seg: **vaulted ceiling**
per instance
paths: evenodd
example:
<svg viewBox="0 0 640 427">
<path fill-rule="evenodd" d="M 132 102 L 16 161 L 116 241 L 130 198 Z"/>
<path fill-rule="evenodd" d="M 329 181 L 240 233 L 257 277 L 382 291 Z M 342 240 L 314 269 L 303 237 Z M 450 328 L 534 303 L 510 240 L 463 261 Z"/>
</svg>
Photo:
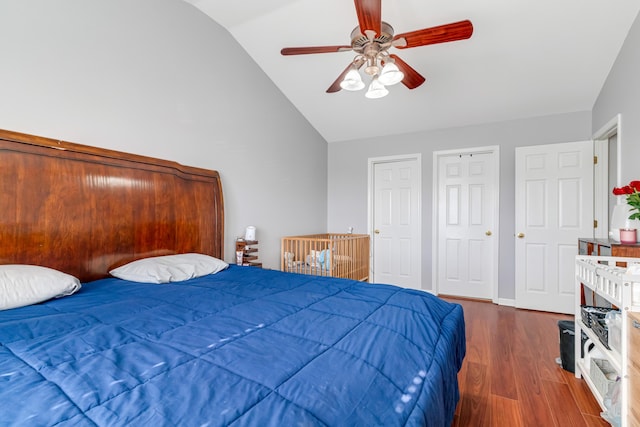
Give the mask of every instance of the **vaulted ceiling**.
<svg viewBox="0 0 640 427">
<path fill-rule="evenodd" d="M 328 142 L 365 138 L 571 112 L 591 110 L 629 30 L 640 9 L 640 0 L 382 0 L 382 19 L 392 25 L 397 34 L 467 19 L 472 21 L 475 30 L 471 39 L 393 51 L 427 79 L 425 84 L 412 91 L 401 85 L 391 86 L 389 95 L 380 99 L 366 99 L 363 91 L 327 94 L 326 90 L 353 59 L 354 52 L 327 53 L 284 57 L 279 52 L 284 47 L 331 45 L 350 45 L 350 32 L 358 25 L 353 0 L 185 0 L 201 10 L 228 30 L 287 97 Z"/>
</svg>

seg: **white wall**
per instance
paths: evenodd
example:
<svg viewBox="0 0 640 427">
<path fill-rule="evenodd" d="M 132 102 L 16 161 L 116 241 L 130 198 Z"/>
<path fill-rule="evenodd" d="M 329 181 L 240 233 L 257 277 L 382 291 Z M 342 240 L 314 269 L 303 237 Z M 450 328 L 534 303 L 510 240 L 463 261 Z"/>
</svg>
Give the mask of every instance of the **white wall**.
<svg viewBox="0 0 640 427">
<path fill-rule="evenodd" d="M 432 289 L 431 282 L 432 267 L 431 263 L 432 251 L 431 241 L 432 229 L 432 160 L 434 151 L 494 145 L 500 145 L 500 218 L 499 295 L 500 299 L 515 299 L 515 239 L 515 187 L 514 183 L 515 173 L 515 147 L 563 142 L 588 140 L 591 136 L 591 112 L 581 112 L 451 129 L 329 144 L 328 228 L 333 231 L 345 231 L 352 225 L 357 233 L 367 233 L 367 176 L 368 158 L 421 152 L 423 161 L 422 193 L 422 267 L 423 289 Z"/>
<path fill-rule="evenodd" d="M 621 114 L 621 152 L 622 160 L 621 169 L 622 185 L 630 181 L 640 179 L 640 40 L 640 14 L 632 26 L 628 35 L 593 108 L 592 125 L 593 133 L 598 130 L 619 113 Z"/>
<path fill-rule="evenodd" d="M 255 225 L 260 243 L 260 257 L 268 267 L 279 267 L 280 238 L 285 235 L 326 231 L 327 144 L 273 84 L 224 28 L 190 5 L 179 0 L 1 0 L 0 10 L 0 128 L 172 160 L 188 165 L 218 170 L 221 174 L 224 192 L 226 221 L 226 260 L 233 260 L 233 240 L 244 233 L 245 225 Z"/>
</svg>

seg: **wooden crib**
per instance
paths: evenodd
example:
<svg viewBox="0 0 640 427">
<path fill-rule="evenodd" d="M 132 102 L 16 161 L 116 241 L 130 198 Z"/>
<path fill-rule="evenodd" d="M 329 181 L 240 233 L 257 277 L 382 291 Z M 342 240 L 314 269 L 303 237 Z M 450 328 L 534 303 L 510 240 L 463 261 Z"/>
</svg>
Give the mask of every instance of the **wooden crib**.
<svg viewBox="0 0 640 427">
<path fill-rule="evenodd" d="M 362 281 L 369 281 L 369 267 L 370 239 L 368 234 L 346 234 L 326 233 L 310 235 L 283 237 L 281 247 L 281 271 L 312 275 L 352 279 Z"/>
</svg>

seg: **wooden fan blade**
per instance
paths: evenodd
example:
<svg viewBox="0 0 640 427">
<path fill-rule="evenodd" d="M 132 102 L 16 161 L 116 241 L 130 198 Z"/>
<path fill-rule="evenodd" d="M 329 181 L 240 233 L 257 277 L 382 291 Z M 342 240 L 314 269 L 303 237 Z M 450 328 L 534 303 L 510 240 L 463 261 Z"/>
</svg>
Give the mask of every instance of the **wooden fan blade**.
<svg viewBox="0 0 640 427">
<path fill-rule="evenodd" d="M 349 64 L 346 68 L 338 77 L 326 91 L 328 93 L 333 93 L 337 92 L 341 90 L 341 88 L 340 84 L 350 69 L 351 68 L 351 64 Z"/>
<path fill-rule="evenodd" d="M 334 93 L 339 91 L 342 89 L 340 84 L 344 79 L 347 74 L 353 65 L 356 69 L 360 69 L 364 62 L 363 60 L 359 60 L 354 63 L 349 64 L 333 83 L 326 91 L 328 93 Z"/>
<path fill-rule="evenodd" d="M 423 76 L 401 59 L 395 54 L 391 54 L 390 57 L 394 59 L 396 66 L 404 73 L 404 77 L 402 82 L 406 87 L 410 89 L 414 89 L 418 87 L 423 84 L 427 80 Z"/>
<path fill-rule="evenodd" d="M 360 31 L 368 37 L 372 39 L 381 33 L 381 0 L 354 0 L 357 15 L 359 23 Z M 376 34 L 371 35 L 367 34 L 367 30 Z"/>
<path fill-rule="evenodd" d="M 349 71 L 351 67 L 350 63 L 345 69 L 332 84 L 326 91 L 326 93 L 334 93 L 339 91 L 343 88 L 341 88 L 340 84 L 344 79 L 346 75 Z"/>
<path fill-rule="evenodd" d="M 328 53 L 348 51 L 352 50 L 352 47 L 347 45 L 343 45 L 339 46 L 326 46 L 304 47 L 290 47 L 281 49 L 281 54 L 286 56 L 289 55 L 315 54 L 318 53 Z"/>
<path fill-rule="evenodd" d="M 394 46 L 401 49 L 448 42 L 470 38 L 473 32 L 473 24 L 468 20 L 452 23 L 430 28 L 399 34 L 394 37 Z M 402 39 L 406 40 L 405 44 Z"/>
</svg>

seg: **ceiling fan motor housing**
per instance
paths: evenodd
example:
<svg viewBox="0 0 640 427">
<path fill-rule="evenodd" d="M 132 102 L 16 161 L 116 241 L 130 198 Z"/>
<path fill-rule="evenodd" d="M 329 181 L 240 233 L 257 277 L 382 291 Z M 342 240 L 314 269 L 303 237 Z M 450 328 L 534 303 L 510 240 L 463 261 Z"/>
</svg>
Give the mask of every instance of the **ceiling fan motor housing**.
<svg viewBox="0 0 640 427">
<path fill-rule="evenodd" d="M 351 34 L 351 44 L 353 51 L 364 55 L 366 46 L 372 44 L 378 44 L 378 51 L 388 48 L 393 39 L 394 32 L 393 27 L 382 20 L 381 25 L 381 33 L 371 40 L 361 31 L 359 26 L 354 29 Z"/>
</svg>

